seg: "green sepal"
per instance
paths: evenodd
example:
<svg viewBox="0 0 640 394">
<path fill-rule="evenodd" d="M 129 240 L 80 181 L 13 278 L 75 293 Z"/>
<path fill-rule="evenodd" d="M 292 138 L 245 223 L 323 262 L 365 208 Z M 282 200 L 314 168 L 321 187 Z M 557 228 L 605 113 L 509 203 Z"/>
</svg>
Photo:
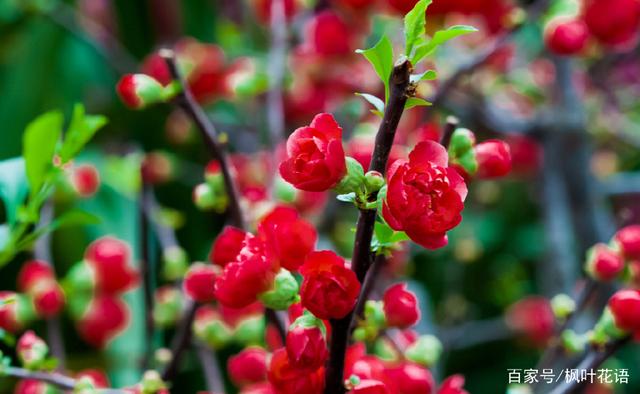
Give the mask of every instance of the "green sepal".
<svg viewBox="0 0 640 394">
<path fill-rule="evenodd" d="M 272 289 L 259 295 L 259 298 L 266 307 L 276 310 L 286 310 L 291 305 L 297 301 L 299 297 L 298 294 L 299 286 L 295 277 L 286 269 L 282 268 L 275 277 Z"/>
<path fill-rule="evenodd" d="M 427 367 L 431 367 L 437 363 L 443 351 L 443 346 L 439 339 L 432 335 L 423 335 L 418 338 L 419 339 L 408 347 L 405 352 L 405 357 L 409 360 Z"/>
</svg>

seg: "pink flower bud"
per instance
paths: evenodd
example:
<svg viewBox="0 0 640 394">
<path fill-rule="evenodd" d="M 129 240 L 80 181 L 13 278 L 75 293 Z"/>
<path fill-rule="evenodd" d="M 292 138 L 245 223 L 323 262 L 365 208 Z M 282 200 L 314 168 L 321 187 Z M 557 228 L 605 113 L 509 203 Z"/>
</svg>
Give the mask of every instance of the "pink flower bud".
<svg viewBox="0 0 640 394">
<path fill-rule="evenodd" d="M 418 302 L 417 298 L 413 292 L 407 290 L 405 283 L 398 283 L 388 288 L 384 294 L 383 299 L 384 307 L 384 311 L 388 327 L 407 328 L 417 323 L 420 318 L 420 312 L 418 308 Z"/>
<path fill-rule="evenodd" d="M 124 104 L 130 108 L 135 109 L 141 109 L 151 104 L 162 101 L 164 88 L 156 79 L 144 74 L 127 74 L 121 78 L 116 87 L 117 92 Z"/>
<path fill-rule="evenodd" d="M 141 165 L 141 172 L 142 178 L 145 183 L 155 185 L 164 183 L 171 179 L 174 171 L 173 164 L 166 154 L 159 152 L 151 152 L 146 154 Z"/>
<path fill-rule="evenodd" d="M 620 290 L 611 297 L 608 304 L 613 315 L 617 327 L 622 330 L 633 332 L 640 330 L 640 291 L 636 290 Z"/>
<path fill-rule="evenodd" d="M 488 140 L 476 145 L 475 148 L 476 157 L 478 164 L 478 176 L 481 178 L 493 178 L 505 176 L 511 171 L 511 159 L 509 145 L 503 141 L 499 140 Z"/>
<path fill-rule="evenodd" d="M 218 271 L 216 266 L 200 263 L 196 263 L 190 267 L 187 273 L 186 273 L 183 285 L 185 292 L 189 297 L 198 302 L 210 302 L 215 300 L 214 287 Z"/>
<path fill-rule="evenodd" d="M 118 298 L 105 295 L 98 295 L 88 305 L 83 315 L 76 324 L 80 336 L 88 343 L 98 348 L 102 348 L 114 337 L 124 330 L 128 324 L 129 320 L 129 311 L 126 304 Z"/>
<path fill-rule="evenodd" d="M 85 369 L 76 373 L 76 378 L 79 379 L 84 378 L 88 378 L 92 383 L 95 388 L 110 388 L 110 383 L 108 378 L 104 371 L 97 369 Z"/>
<path fill-rule="evenodd" d="M 106 236 L 96 240 L 90 244 L 85 252 L 85 262 L 94 270 L 96 283 L 95 284 L 98 290 L 107 294 L 119 294 L 130 289 L 136 285 L 138 281 L 138 275 L 136 271 L 129 266 L 130 256 L 130 250 L 128 245 L 123 241 L 113 237 Z"/>
<path fill-rule="evenodd" d="M 532 296 L 521 300 L 511 306 L 507 313 L 506 319 L 508 324 L 511 328 L 524 334 L 532 341 L 536 344 L 544 345 L 553 334 L 555 323 L 555 317 L 549 301 L 542 297 Z"/>
<path fill-rule="evenodd" d="M 581 20 L 572 20 L 568 21 L 552 21 L 547 28 L 545 38 L 546 44 L 549 49 L 556 54 L 561 55 L 572 55 L 580 53 L 585 47 L 588 39 L 588 31 L 585 23 Z"/>
<path fill-rule="evenodd" d="M 227 363 L 227 368 L 230 378 L 237 387 L 242 387 L 257 383 L 263 382 L 267 376 L 267 351 L 259 347 L 248 347 L 236 355 L 230 357 Z"/>
<path fill-rule="evenodd" d="M 96 193 L 100 186 L 100 176 L 95 166 L 86 164 L 78 166 L 72 170 L 71 177 L 71 181 L 73 188 L 79 196 L 85 198 L 93 196 Z"/>
<path fill-rule="evenodd" d="M 604 281 L 609 281 L 615 279 L 623 270 L 625 266 L 625 263 L 622 257 L 616 252 L 603 243 L 597 244 L 588 251 L 587 256 L 586 270 L 591 277 L 597 280 Z"/>
<path fill-rule="evenodd" d="M 48 347 L 44 341 L 36 335 L 33 331 L 29 330 L 22 335 L 18 341 L 16 348 L 16 351 L 23 365 L 27 368 L 37 368 L 46 358 L 48 351 Z"/>
</svg>

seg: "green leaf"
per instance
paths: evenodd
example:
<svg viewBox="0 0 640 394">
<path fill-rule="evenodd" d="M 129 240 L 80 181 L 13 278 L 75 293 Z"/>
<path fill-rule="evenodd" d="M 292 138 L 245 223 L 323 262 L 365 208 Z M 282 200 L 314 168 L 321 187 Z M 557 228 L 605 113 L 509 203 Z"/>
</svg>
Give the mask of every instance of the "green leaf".
<svg viewBox="0 0 640 394">
<path fill-rule="evenodd" d="M 407 13 L 404 19 L 405 41 L 405 53 L 411 60 L 414 65 L 417 63 L 413 61 L 413 52 L 415 47 L 424 39 L 426 32 L 425 28 L 426 20 L 425 21 L 427 7 L 431 4 L 431 0 L 419 0 L 412 10 Z"/>
<path fill-rule="evenodd" d="M 393 50 L 391 40 L 385 35 L 383 35 L 376 45 L 369 49 L 363 50 L 359 49 L 355 52 L 362 54 L 372 65 L 377 74 L 384 84 L 385 88 L 385 103 L 389 95 L 389 81 L 393 68 Z"/>
<path fill-rule="evenodd" d="M 434 80 L 437 78 L 437 74 L 435 70 L 428 70 L 424 72 L 419 74 L 415 74 L 410 76 L 410 82 L 412 83 L 416 83 L 425 80 L 429 81 Z"/>
<path fill-rule="evenodd" d="M 47 174 L 53 166 L 52 162 L 58 141 L 62 132 L 63 118 L 62 113 L 55 111 L 43 114 L 30 123 L 26 129 L 23 138 L 23 155 L 26 165 L 26 173 L 29 184 L 31 196 L 35 196 L 39 191 L 46 178 Z"/>
<path fill-rule="evenodd" d="M 393 236 L 394 230 L 384 222 L 376 221 L 374 228 L 374 233 L 377 239 L 381 243 L 388 243 L 392 236 Z"/>
<path fill-rule="evenodd" d="M 76 104 L 74 107 L 73 115 L 63 143 L 60 152 L 61 162 L 66 163 L 78 154 L 99 129 L 103 127 L 108 121 L 106 117 L 99 115 L 86 115 L 84 106 L 81 104 Z"/>
<path fill-rule="evenodd" d="M 356 95 L 361 97 L 371 104 L 375 107 L 377 112 L 384 113 L 384 111 L 385 103 L 379 98 L 373 95 L 364 93 L 356 93 Z"/>
<path fill-rule="evenodd" d="M 9 241 L 10 234 L 9 227 L 7 224 L 4 224 L 0 225 L 0 250 L 4 250 L 4 249 L 6 245 Z"/>
<path fill-rule="evenodd" d="M 464 25 L 455 25 L 457 26 L 452 26 L 445 30 L 437 31 L 431 39 L 422 43 L 416 47 L 415 53 L 411 56 L 411 60 L 414 65 L 416 64 L 425 57 L 430 55 L 441 45 L 454 38 L 474 32 L 478 31 L 475 27 Z"/>
<path fill-rule="evenodd" d="M 433 104 L 421 98 L 415 97 L 410 97 L 405 104 L 405 108 L 404 106 L 405 111 L 415 107 L 422 106 L 429 106 Z"/>
<path fill-rule="evenodd" d="M 88 212 L 77 209 L 73 209 L 64 213 L 45 226 L 39 228 L 18 242 L 15 248 L 18 251 L 29 248 L 36 240 L 45 234 L 59 229 L 73 226 L 90 225 L 95 225 L 101 222 L 100 218 Z"/>
<path fill-rule="evenodd" d="M 0 198 L 3 201 L 8 224 L 12 225 L 16 222 L 18 209 L 24 201 L 28 191 L 25 174 L 25 164 L 23 158 L 15 158 L 0 162 Z"/>
</svg>

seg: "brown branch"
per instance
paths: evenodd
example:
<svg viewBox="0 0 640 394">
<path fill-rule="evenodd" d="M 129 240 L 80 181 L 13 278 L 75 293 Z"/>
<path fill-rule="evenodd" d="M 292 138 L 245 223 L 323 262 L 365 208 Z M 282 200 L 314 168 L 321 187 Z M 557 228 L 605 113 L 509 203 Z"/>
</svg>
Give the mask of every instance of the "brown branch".
<svg viewBox="0 0 640 394">
<path fill-rule="evenodd" d="M 377 133 L 371 162 L 369 170 L 384 173 L 397 128 L 407 100 L 410 94 L 410 76 L 413 67 L 407 59 L 403 58 L 398 61 L 394 67 L 390 79 L 390 94 L 383 118 Z M 350 329 L 354 315 L 353 311 L 343 318 L 331 321 L 332 331 L 330 353 L 326 372 L 324 394 L 341 394 L 345 392 L 343 375 L 345 354 L 350 335 Z M 371 244 L 376 216 L 376 209 L 361 209 L 356 227 L 355 243 L 352 258 L 352 269 L 361 283 L 363 282 L 371 264 Z M 370 200 L 375 201 L 376 195 L 372 195 Z"/>
<path fill-rule="evenodd" d="M 143 369 L 148 368 L 152 351 L 153 351 L 154 325 L 153 310 L 154 306 L 153 287 L 154 282 L 152 276 L 154 273 L 151 268 L 151 264 L 149 220 L 146 207 L 151 205 L 152 201 L 152 191 L 149 184 L 143 181 L 142 184 L 139 197 L 139 219 L 140 231 L 139 238 L 141 253 L 141 258 L 140 267 L 142 279 L 142 286 L 144 298 L 145 316 L 145 350 L 142 362 Z"/>
<path fill-rule="evenodd" d="M 165 381 L 171 381 L 177 373 L 178 367 L 183 355 L 187 348 L 191 340 L 192 332 L 192 324 L 194 320 L 197 309 L 197 303 L 190 301 L 186 308 L 186 312 L 183 316 L 178 324 L 178 327 L 171 346 L 171 359 L 165 368 L 162 374 L 162 379 Z"/>
<path fill-rule="evenodd" d="M 444 147 L 448 149 L 453 134 L 459 124 L 459 119 L 454 116 L 447 116 L 446 123 L 440 140 L 440 144 L 444 146 Z"/>
</svg>

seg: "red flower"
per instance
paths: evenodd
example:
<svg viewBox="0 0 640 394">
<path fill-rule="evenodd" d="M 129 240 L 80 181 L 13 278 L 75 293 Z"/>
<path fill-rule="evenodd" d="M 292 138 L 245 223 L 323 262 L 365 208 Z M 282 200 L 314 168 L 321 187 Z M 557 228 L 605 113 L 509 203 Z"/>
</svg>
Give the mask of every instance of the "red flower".
<svg viewBox="0 0 640 394">
<path fill-rule="evenodd" d="M 47 384 L 38 380 L 32 379 L 25 379 L 19 381 L 15 387 L 14 394 L 44 394 L 48 393 L 51 387 Z"/>
<path fill-rule="evenodd" d="M 258 295 L 270 289 L 279 267 L 272 259 L 268 257 L 263 242 L 254 236 L 248 235 L 245 240 L 242 248 L 235 260 L 225 266 L 222 274 L 217 277 L 215 283 L 215 297 L 223 305 L 234 308 L 241 308 L 249 305 L 257 300 Z"/>
<path fill-rule="evenodd" d="M 304 45 L 311 53 L 323 56 L 331 56 L 348 55 L 352 53 L 351 46 L 351 32 L 349 27 L 339 15 L 329 9 L 316 14 L 310 19 L 305 27 L 304 34 Z"/>
<path fill-rule="evenodd" d="M 388 288 L 385 292 L 383 297 L 384 309 L 388 327 L 407 328 L 417 323 L 420 318 L 420 312 L 418 308 L 418 300 L 414 293 L 407 290 L 405 283 L 398 283 Z"/>
<path fill-rule="evenodd" d="M 625 44 L 631 41 L 637 35 L 640 24 L 640 3 L 635 0 L 590 0 L 585 2 L 584 18 L 590 33 L 594 36 L 601 42 L 608 45 L 614 45 Z"/>
<path fill-rule="evenodd" d="M 95 297 L 88 306 L 84 314 L 77 323 L 77 328 L 80 335 L 84 340 L 95 347 L 102 348 L 115 336 L 119 334 L 127 326 L 129 319 L 129 312 L 125 303 L 118 298 L 102 295 Z"/>
<path fill-rule="evenodd" d="M 278 206 L 262 218 L 258 225 L 258 235 L 264 239 L 266 244 L 275 255 L 281 265 L 289 271 L 295 271 L 300 267 L 309 253 L 313 251 L 317 238 L 317 234 L 315 228 L 308 222 L 300 218 L 295 209 L 283 206 Z"/>
<path fill-rule="evenodd" d="M 507 322 L 514 330 L 521 332 L 536 344 L 544 344 L 553 334 L 555 323 L 555 318 L 549 301 L 542 297 L 532 296 L 521 300 L 511 306 L 506 316 Z"/>
<path fill-rule="evenodd" d="M 96 193 L 100 186 L 100 176 L 95 166 L 91 165 L 80 165 L 73 169 L 71 177 L 72 186 L 78 195 L 85 198 L 93 196 Z"/>
<path fill-rule="evenodd" d="M 198 302 L 210 302 L 215 300 L 214 287 L 216 278 L 218 271 L 217 267 L 200 263 L 196 263 L 190 267 L 184 278 L 183 286 L 185 292 L 189 297 Z"/>
<path fill-rule="evenodd" d="M 595 279 L 603 281 L 609 281 L 616 278 L 623 270 L 625 266 L 625 262 L 621 256 L 605 244 L 599 243 L 594 246 L 588 253 L 586 270 Z"/>
<path fill-rule="evenodd" d="M 354 272 L 347 267 L 343 258 L 330 251 L 319 251 L 310 253 L 300 271 L 304 277 L 300 291 L 302 305 L 317 317 L 323 319 L 340 319 L 347 315 L 354 307 L 360 290 L 360 284 Z"/>
<path fill-rule="evenodd" d="M 297 368 L 311 370 L 315 370 L 323 365 L 326 360 L 328 355 L 327 346 L 324 336 L 320 328 L 316 326 L 306 327 L 303 325 L 297 325 L 288 331 L 286 339 L 286 348 L 289 360 L 292 365 Z"/>
<path fill-rule="evenodd" d="M 38 366 L 45 358 L 48 352 L 48 348 L 44 340 L 39 337 L 31 330 L 29 330 L 22 335 L 18 341 L 16 347 L 16 352 L 23 365 L 28 368 L 33 368 Z"/>
<path fill-rule="evenodd" d="M 608 305 L 614 317 L 616 325 L 620 329 L 628 331 L 640 331 L 640 290 L 618 290 L 610 299 Z"/>
<path fill-rule="evenodd" d="M 549 49 L 556 54 L 561 55 L 573 55 L 579 53 L 585 48 L 588 38 L 588 31 L 585 23 L 581 20 L 573 20 L 569 21 L 560 21 L 552 22 L 547 28 L 545 38 L 546 44 Z"/>
<path fill-rule="evenodd" d="M 226 226 L 213 243 L 211 251 L 209 255 L 209 260 L 213 263 L 223 267 L 227 264 L 235 260 L 242 247 L 244 240 L 247 235 L 245 231 L 232 226 Z"/>
<path fill-rule="evenodd" d="M 460 223 L 463 204 L 467 191 L 463 178 L 452 168 L 447 167 L 448 156 L 445 148 L 441 145 L 432 141 L 426 141 L 418 144 L 409 155 L 409 161 L 403 160 L 398 160 L 391 165 L 388 171 L 388 186 L 386 198 L 383 204 L 383 217 L 394 230 L 404 230 L 413 241 L 429 249 L 436 249 L 447 245 L 447 237 L 446 233 Z"/>
<path fill-rule="evenodd" d="M 478 171 L 477 176 L 481 178 L 493 178 L 505 176 L 511 171 L 511 159 L 509 145 L 503 141 L 499 140 L 488 140 L 478 144 L 474 148 L 478 165 Z"/>
<path fill-rule="evenodd" d="M 614 236 L 614 241 L 619 247 L 623 256 L 627 259 L 640 260 L 640 225 L 629 225 L 619 230 Z"/>
<path fill-rule="evenodd" d="M 230 357 L 227 363 L 227 368 L 230 378 L 237 387 L 242 387 L 265 381 L 267 377 L 267 351 L 259 347 L 248 347 L 236 355 Z"/>
<path fill-rule="evenodd" d="M 118 294 L 128 290 L 137 284 L 138 278 L 137 272 L 129 267 L 130 255 L 130 251 L 128 246 L 124 241 L 111 237 L 107 236 L 98 239 L 90 244 L 85 252 L 84 258 L 87 263 L 95 272 L 95 284 L 98 290 L 106 294 Z"/>
<path fill-rule="evenodd" d="M 289 136 L 286 146 L 287 156 L 286 160 L 281 163 L 279 168 L 282 178 L 299 189 L 307 191 L 322 191 L 332 188 L 342 179 L 346 172 L 346 161 L 341 139 L 342 135 L 342 130 L 331 114 L 324 113 L 315 116 L 310 125 L 296 130 Z"/>
<path fill-rule="evenodd" d="M 284 348 L 275 351 L 272 356 L 269 367 L 268 378 L 278 394 L 297 394 L 301 393 L 310 394 L 318 394 L 322 393 L 324 382 L 324 367 L 321 367 L 314 371 L 311 371 L 297 368 L 292 365 Z"/>
<path fill-rule="evenodd" d="M 465 381 L 464 375 L 456 374 L 446 378 L 438 390 L 436 394 L 470 394 L 463 388 Z"/>
<path fill-rule="evenodd" d="M 432 376 L 428 369 L 412 362 L 404 362 L 397 366 L 389 368 L 386 371 L 390 384 L 394 385 L 398 394 L 430 394 L 435 386 Z"/>
<path fill-rule="evenodd" d="M 18 274 L 17 283 L 18 290 L 22 292 L 28 292 L 41 283 L 46 281 L 55 280 L 53 269 L 48 263 L 40 260 L 30 260 L 23 264 Z"/>
</svg>

